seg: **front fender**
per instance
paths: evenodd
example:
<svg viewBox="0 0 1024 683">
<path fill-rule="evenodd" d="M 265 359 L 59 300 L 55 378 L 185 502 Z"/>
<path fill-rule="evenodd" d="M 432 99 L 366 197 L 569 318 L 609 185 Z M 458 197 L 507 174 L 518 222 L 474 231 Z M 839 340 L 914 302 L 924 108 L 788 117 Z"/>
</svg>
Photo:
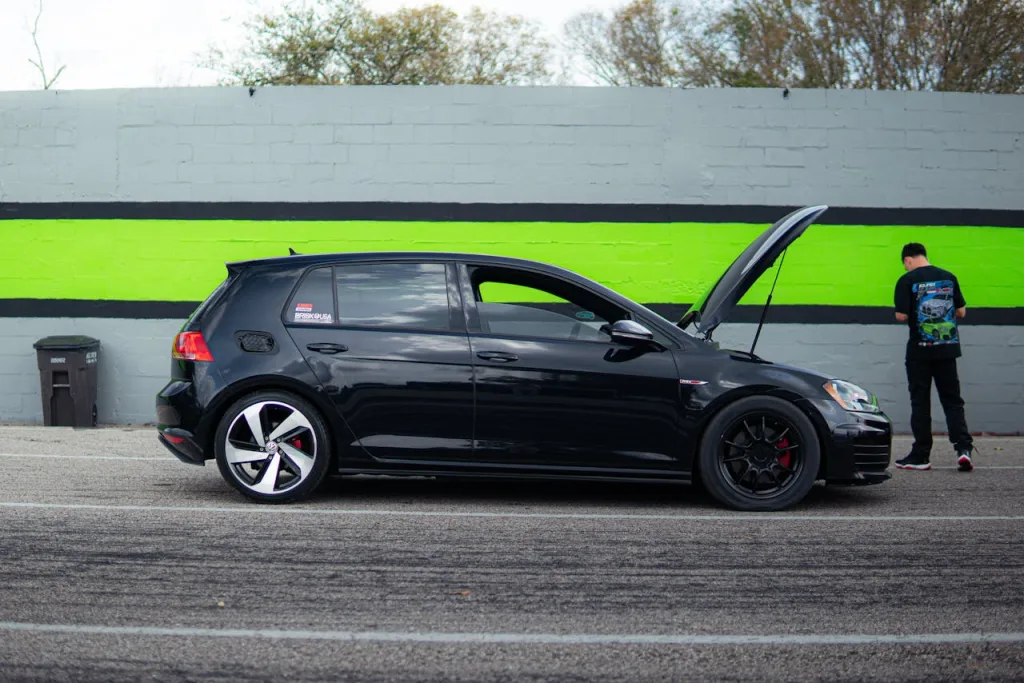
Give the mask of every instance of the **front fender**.
<svg viewBox="0 0 1024 683">
<path fill-rule="evenodd" d="M 817 478 L 832 476 L 833 450 L 830 446 L 832 431 L 835 424 L 831 415 L 826 415 L 822 410 L 821 402 L 802 395 L 793 389 L 782 386 L 767 384 L 753 384 L 732 389 L 714 398 L 708 402 L 695 426 L 696 439 L 691 440 L 685 456 L 696 474 L 698 460 L 697 455 L 706 435 L 707 426 L 726 406 L 744 398 L 755 396 L 772 396 L 788 401 L 808 417 L 814 430 L 821 452 L 821 460 Z"/>
</svg>

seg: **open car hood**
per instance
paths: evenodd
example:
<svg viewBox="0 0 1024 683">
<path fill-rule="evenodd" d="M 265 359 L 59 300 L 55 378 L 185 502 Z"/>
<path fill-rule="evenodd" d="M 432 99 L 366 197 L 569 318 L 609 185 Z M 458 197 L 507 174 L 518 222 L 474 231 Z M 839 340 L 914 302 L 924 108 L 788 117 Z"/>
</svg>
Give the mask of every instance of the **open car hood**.
<svg viewBox="0 0 1024 683">
<path fill-rule="evenodd" d="M 781 254 L 822 214 L 829 208 L 825 204 L 801 208 L 783 217 L 760 235 L 739 255 L 723 274 L 687 312 L 676 325 L 685 330 L 690 324 L 696 324 L 696 331 L 706 338 L 723 321 L 761 275 L 773 265 L 777 257 Z"/>
</svg>

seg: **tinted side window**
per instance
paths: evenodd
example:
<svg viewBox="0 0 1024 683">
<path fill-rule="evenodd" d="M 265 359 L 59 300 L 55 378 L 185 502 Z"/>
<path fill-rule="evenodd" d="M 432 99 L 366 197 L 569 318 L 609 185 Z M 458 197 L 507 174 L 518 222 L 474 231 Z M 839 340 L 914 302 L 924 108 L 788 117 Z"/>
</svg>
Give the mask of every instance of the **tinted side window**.
<svg viewBox="0 0 1024 683">
<path fill-rule="evenodd" d="M 287 322 L 291 323 L 312 324 L 334 324 L 334 304 L 331 271 L 331 267 L 321 267 L 307 273 L 288 306 L 286 317 Z"/>
<path fill-rule="evenodd" d="M 378 327 L 401 327 L 417 329 L 450 330 L 447 272 L 444 264 L 389 263 L 385 264 L 345 265 L 336 267 L 339 322 L 343 325 Z"/>
<path fill-rule="evenodd" d="M 541 288 L 486 280 L 478 282 L 477 286 L 479 297 L 477 308 L 483 332 L 492 334 L 536 337 L 566 340 L 609 341 L 610 337 L 598 329 L 608 321 L 600 316 Z"/>
</svg>

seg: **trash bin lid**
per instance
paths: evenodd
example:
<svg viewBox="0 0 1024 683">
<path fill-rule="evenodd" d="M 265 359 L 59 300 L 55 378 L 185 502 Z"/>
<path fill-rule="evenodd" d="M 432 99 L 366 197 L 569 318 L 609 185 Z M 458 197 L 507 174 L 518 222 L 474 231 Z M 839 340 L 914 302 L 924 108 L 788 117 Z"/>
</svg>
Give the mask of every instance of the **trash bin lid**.
<svg viewBox="0 0 1024 683">
<path fill-rule="evenodd" d="M 33 345 L 36 350 L 83 350 L 96 348 L 101 344 L 99 340 L 88 336 L 80 335 L 60 335 L 45 337 L 36 341 Z"/>
</svg>

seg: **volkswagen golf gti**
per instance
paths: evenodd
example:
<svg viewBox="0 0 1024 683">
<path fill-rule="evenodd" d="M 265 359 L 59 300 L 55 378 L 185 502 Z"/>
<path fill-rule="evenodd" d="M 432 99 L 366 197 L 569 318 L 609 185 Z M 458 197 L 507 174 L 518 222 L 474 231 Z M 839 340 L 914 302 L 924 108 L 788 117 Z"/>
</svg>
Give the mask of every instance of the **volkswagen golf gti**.
<svg viewBox="0 0 1024 683">
<path fill-rule="evenodd" d="M 676 324 L 612 290 L 571 271 L 535 261 L 478 254 L 415 252 L 297 254 L 227 263 L 227 277 L 193 313 L 172 342 L 171 379 L 156 397 L 157 439 L 183 462 L 200 465 L 214 459 L 223 478 L 245 497 L 262 502 L 298 501 L 313 492 L 327 475 L 442 476 L 652 481 L 702 484 L 722 506 L 743 511 L 781 511 L 801 502 L 818 480 L 837 485 L 874 485 L 889 480 L 893 428 L 872 393 L 840 378 L 771 362 L 750 351 L 722 349 L 711 335 L 751 286 L 827 207 L 811 205 L 788 214 L 756 238 Z"/>
</svg>

